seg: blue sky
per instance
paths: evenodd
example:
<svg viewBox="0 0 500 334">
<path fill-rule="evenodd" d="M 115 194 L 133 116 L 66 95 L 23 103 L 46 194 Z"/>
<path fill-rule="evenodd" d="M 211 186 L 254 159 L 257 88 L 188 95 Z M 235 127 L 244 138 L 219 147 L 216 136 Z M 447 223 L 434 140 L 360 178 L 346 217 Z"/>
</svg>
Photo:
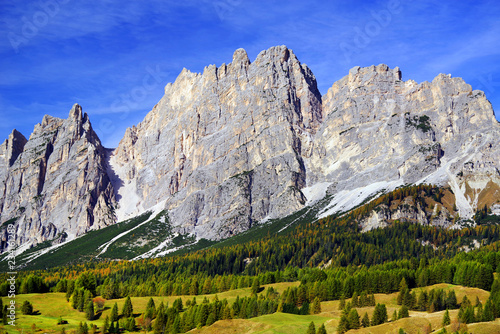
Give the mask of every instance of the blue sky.
<svg viewBox="0 0 500 334">
<path fill-rule="evenodd" d="M 200 73 L 206 65 L 230 63 L 234 50 L 241 47 L 246 49 L 252 61 L 260 51 L 276 45 L 286 45 L 293 50 L 301 62 L 306 63 L 315 74 L 322 94 L 337 80 L 346 75 L 351 67 L 384 63 L 401 68 L 404 80 L 430 81 L 439 73 L 449 73 L 456 77 L 461 77 L 475 89 L 483 90 L 500 117 L 500 7 L 499 1 L 421 1 L 399 0 L 367 1 L 245 1 L 241 0 L 127 1 L 103 0 L 97 1 L 53 0 L 20 1 L 0 0 L 0 143 L 15 127 L 27 137 L 45 114 L 66 118 L 73 103 L 79 103 L 90 116 L 94 128 L 106 147 L 116 147 L 127 127 L 139 123 L 162 96 L 164 85 L 175 80 L 183 67 Z"/>
</svg>

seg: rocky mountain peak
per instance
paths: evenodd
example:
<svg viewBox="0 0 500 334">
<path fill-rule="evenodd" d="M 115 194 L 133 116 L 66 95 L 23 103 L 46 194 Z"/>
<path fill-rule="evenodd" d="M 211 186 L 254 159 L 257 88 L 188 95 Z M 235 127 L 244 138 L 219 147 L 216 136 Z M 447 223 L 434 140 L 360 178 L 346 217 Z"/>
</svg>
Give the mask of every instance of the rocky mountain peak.
<svg viewBox="0 0 500 334">
<path fill-rule="evenodd" d="M 82 115 L 82 108 L 78 105 L 74 105 L 66 120 L 48 116 L 44 117 L 42 123 L 36 125 L 28 141 L 21 135 L 14 132 L 7 141 L 18 144 L 6 146 L 13 147 L 16 154 L 10 154 L 10 163 L 0 170 L 0 217 L 2 221 L 15 218 L 17 231 L 17 243 L 35 243 L 50 239 L 59 238 L 63 240 L 66 236 L 73 237 L 87 231 L 114 223 L 113 206 L 115 202 L 114 193 L 107 174 L 107 159 L 105 151 L 96 135 L 86 114 Z"/>
<path fill-rule="evenodd" d="M 0 147 L 0 154 L 4 156 L 5 163 L 10 167 L 12 166 L 19 155 L 23 150 L 27 140 L 22 133 L 14 129 L 9 136 Z"/>
<path fill-rule="evenodd" d="M 241 67 L 250 65 L 250 60 L 247 53 L 243 48 L 239 48 L 234 52 L 232 60 L 232 65 L 235 66 L 239 66 Z"/>
<path fill-rule="evenodd" d="M 69 113 L 68 119 L 76 121 L 81 121 L 82 119 L 82 108 L 78 103 L 74 104 Z"/>
<path fill-rule="evenodd" d="M 0 217 L 3 222 L 16 217 L 19 238 L 16 242 L 38 242 L 65 234 L 71 237 L 129 218 L 152 208 L 166 211 L 174 234 L 211 239 L 224 238 L 246 230 L 255 224 L 287 215 L 328 193 L 332 201 L 321 214 L 348 210 L 368 197 L 404 184 L 429 183 L 452 187 L 460 217 L 470 218 L 475 208 L 490 197 L 485 191 L 500 191 L 498 136 L 500 129 L 490 104 L 482 91 L 475 91 L 461 79 L 441 74 L 431 82 L 402 81 L 401 69 L 384 65 L 351 68 L 345 77 L 333 84 L 324 97 L 318 92 L 315 75 L 287 46 L 277 46 L 261 52 L 252 63 L 245 50 L 234 51 L 232 63 L 205 67 L 202 74 L 183 69 L 174 82 L 166 85 L 165 94 L 140 123 L 127 130 L 119 145 L 112 153 L 105 150 L 80 105 L 74 104 L 65 120 L 46 115 L 27 140 L 15 131 L 0 147 Z"/>
</svg>

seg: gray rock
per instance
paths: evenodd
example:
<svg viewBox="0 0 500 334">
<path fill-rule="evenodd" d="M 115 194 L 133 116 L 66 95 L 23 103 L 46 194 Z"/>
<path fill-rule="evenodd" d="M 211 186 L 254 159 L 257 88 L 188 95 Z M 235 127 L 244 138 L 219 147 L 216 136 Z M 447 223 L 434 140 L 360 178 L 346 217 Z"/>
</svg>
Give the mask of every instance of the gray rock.
<svg viewBox="0 0 500 334">
<path fill-rule="evenodd" d="M 103 148 L 86 115 L 76 104 L 66 120 L 45 116 L 28 140 L 15 130 L 0 147 L 0 222 L 16 218 L 17 244 L 33 244 L 58 237 L 63 231 L 70 238 L 133 216 L 152 208 L 167 210 L 175 233 L 195 234 L 199 238 L 220 239 L 239 233 L 266 219 L 285 216 L 303 207 L 308 200 L 303 189 L 317 186 L 333 195 L 379 184 L 429 183 L 452 187 L 461 218 L 471 218 L 476 207 L 497 204 L 500 187 L 500 154 L 498 143 L 500 128 L 489 102 L 482 91 L 473 91 L 462 79 L 440 74 L 431 82 L 402 81 L 400 68 L 391 69 L 386 65 L 353 68 L 321 98 L 313 73 L 284 45 L 261 52 L 252 64 L 243 48 L 235 51 L 232 63 L 206 67 L 202 73 L 193 73 L 184 69 L 175 81 L 166 85 L 164 96 L 141 123 L 128 129 L 117 148 L 109 151 Z M 364 226 L 382 226 L 390 219 L 404 219 L 440 225 L 447 225 L 446 216 L 427 217 L 402 210 L 390 215 L 382 211 L 371 216 Z"/>
</svg>

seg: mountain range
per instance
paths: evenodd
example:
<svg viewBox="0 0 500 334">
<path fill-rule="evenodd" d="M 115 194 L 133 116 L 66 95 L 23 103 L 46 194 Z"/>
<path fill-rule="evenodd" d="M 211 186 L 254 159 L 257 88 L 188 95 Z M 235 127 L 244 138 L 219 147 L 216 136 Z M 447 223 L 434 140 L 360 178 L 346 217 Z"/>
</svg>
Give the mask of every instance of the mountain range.
<svg viewBox="0 0 500 334">
<path fill-rule="evenodd" d="M 141 222 L 108 240 L 100 249 L 102 254 L 112 244 L 141 225 L 155 222 L 150 234 L 159 235 L 142 257 L 158 256 L 173 248 L 178 237 L 195 242 L 203 239 L 221 240 L 309 208 L 314 208 L 314 219 L 344 213 L 382 194 L 407 185 L 430 184 L 446 189 L 446 201 L 436 201 L 430 211 L 409 198 L 405 199 L 405 207 L 380 207 L 359 220 L 360 227 L 365 230 L 381 227 L 396 219 L 448 227 L 470 224 L 476 211 L 486 206 L 494 214 L 500 215 L 500 128 L 491 105 L 482 91 L 474 90 L 460 78 L 439 74 L 430 82 L 403 81 L 400 69 L 386 66 L 354 67 L 321 97 L 314 75 L 285 45 L 262 51 L 252 63 L 243 49 L 235 50 L 231 64 L 206 66 L 202 74 L 184 69 L 174 82 L 166 85 L 165 94 L 140 123 L 128 129 L 116 149 L 104 148 L 88 117 L 76 103 L 65 120 L 46 115 L 28 139 L 15 129 L 0 147 L 0 193 L 1 251 L 6 251 L 7 241 L 16 243 L 19 253 L 42 243 L 49 249 L 72 241 L 94 230 L 99 230 L 148 215 Z M 15 239 L 9 239 L 6 226 L 13 223 L 16 230 Z M 142 246 L 150 242 L 151 236 L 133 242 Z"/>
</svg>

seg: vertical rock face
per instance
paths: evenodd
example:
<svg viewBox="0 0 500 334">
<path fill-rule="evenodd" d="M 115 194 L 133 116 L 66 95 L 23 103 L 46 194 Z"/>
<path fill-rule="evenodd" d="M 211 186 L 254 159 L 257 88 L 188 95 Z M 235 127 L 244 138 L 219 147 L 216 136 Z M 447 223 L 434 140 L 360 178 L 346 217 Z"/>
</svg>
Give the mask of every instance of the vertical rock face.
<svg viewBox="0 0 500 334">
<path fill-rule="evenodd" d="M 64 240 L 65 235 L 72 237 L 90 230 L 114 223 L 116 219 L 113 212 L 114 192 L 107 175 L 106 153 L 92 127 L 87 114 L 83 114 L 80 105 L 74 105 L 70 112 L 68 119 L 64 120 L 48 116 L 44 117 L 42 123 L 36 125 L 28 141 L 19 132 L 14 131 L 0 147 L 0 210 L 2 222 L 16 217 L 17 244 L 36 243 L 58 237 Z M 5 234 L 1 243 L 4 248 Z"/>
<path fill-rule="evenodd" d="M 87 115 L 75 104 L 66 120 L 45 116 L 28 140 L 15 130 L 0 147 L 0 222 L 16 221 L 18 243 L 35 243 L 49 239 L 71 237 L 114 223 L 154 207 L 167 210 L 174 232 L 196 234 L 199 238 L 221 239 L 246 230 L 254 223 L 287 215 L 299 209 L 320 193 L 343 194 L 344 207 L 352 208 L 361 196 L 359 192 L 352 197 L 350 191 L 369 188 L 363 198 L 375 189 L 413 183 L 429 183 L 452 187 L 460 217 L 470 218 L 475 208 L 500 202 L 500 128 L 490 104 L 482 92 L 473 90 L 462 79 L 440 74 L 431 82 L 403 81 L 399 68 L 391 69 L 385 65 L 351 69 L 348 75 L 334 84 L 323 98 L 318 91 L 315 77 L 306 65 L 300 63 L 291 50 L 281 45 L 261 52 L 252 64 L 243 48 L 236 51 L 230 64 L 207 66 L 201 74 L 184 69 L 175 81 L 165 86 L 165 95 L 141 123 L 128 129 L 118 147 L 109 156 L 93 131 Z M 368 226 L 375 227 L 386 218 L 378 214 L 371 217 Z M 331 204 L 324 212 L 341 207 Z M 401 218 L 408 213 L 401 211 L 396 217 Z M 425 219 L 417 215 L 412 220 Z"/>
<path fill-rule="evenodd" d="M 497 179 L 500 151 L 497 144 L 500 132 L 491 105 L 482 92 L 473 90 L 462 79 L 440 74 L 431 82 L 417 83 L 411 80 L 402 82 L 399 68 L 391 69 L 384 65 L 363 68 L 357 67 L 350 70 L 349 75 L 334 84 L 323 98 L 324 121 L 314 138 L 314 153 L 306 164 L 308 172 L 307 184 L 327 181 L 333 183 L 328 190 L 333 194 L 341 190 L 363 187 L 376 182 L 400 180 L 400 184 L 423 182 L 443 184 L 450 182 L 456 193 L 464 184 L 455 177 L 465 166 L 471 166 L 470 162 L 481 161 L 484 177 Z M 469 217 L 472 213 L 472 207 L 468 212 L 464 201 L 462 214 Z M 472 203 L 471 198 L 467 198 L 467 202 Z"/>
<path fill-rule="evenodd" d="M 272 48 L 259 54 L 252 64 L 243 48 L 234 53 L 232 63 L 220 67 L 210 66 L 205 68 L 203 74 L 192 73 L 184 69 L 175 82 L 166 86 L 163 98 L 137 127 L 129 129 L 111 159 L 114 172 L 123 179 L 124 185 L 119 193 L 122 217 L 164 201 L 172 222 L 184 233 L 193 232 L 207 238 L 218 239 L 246 230 L 254 223 L 268 217 L 279 217 L 299 209 L 306 201 L 299 189 L 305 186 L 306 173 L 303 160 L 311 154 L 310 140 L 322 123 L 321 100 L 314 76 L 309 69 L 298 61 L 292 51 L 283 46 Z"/>
</svg>

